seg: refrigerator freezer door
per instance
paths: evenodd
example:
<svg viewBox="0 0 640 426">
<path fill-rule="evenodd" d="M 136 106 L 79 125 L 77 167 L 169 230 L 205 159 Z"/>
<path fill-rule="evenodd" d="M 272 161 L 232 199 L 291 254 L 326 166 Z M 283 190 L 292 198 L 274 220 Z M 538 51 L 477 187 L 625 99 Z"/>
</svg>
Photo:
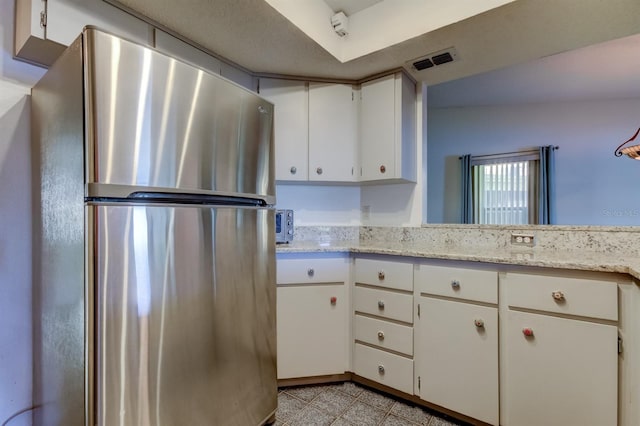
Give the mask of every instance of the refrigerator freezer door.
<svg viewBox="0 0 640 426">
<path fill-rule="evenodd" d="M 184 63 L 153 50 L 90 28 L 85 30 L 84 45 L 85 54 L 86 126 L 87 183 L 173 188 L 185 191 L 200 190 L 253 195 L 264 198 L 275 197 L 273 145 L 273 105 L 255 94 L 220 77 Z M 273 198 L 268 203 L 275 204 Z"/>
<path fill-rule="evenodd" d="M 275 317 L 275 252 L 272 210 L 245 208 L 92 205 L 86 208 L 96 231 L 92 266 L 95 292 L 96 425 L 217 425 L 236 426 L 258 425 L 274 413 L 277 403 Z"/>
</svg>

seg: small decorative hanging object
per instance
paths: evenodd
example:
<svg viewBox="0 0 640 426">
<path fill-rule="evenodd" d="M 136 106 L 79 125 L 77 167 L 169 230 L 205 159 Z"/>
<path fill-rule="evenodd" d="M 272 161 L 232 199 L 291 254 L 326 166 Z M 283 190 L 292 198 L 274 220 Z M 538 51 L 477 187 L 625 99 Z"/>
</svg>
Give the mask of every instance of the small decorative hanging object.
<svg viewBox="0 0 640 426">
<path fill-rule="evenodd" d="M 615 151 L 615 157 L 619 157 L 623 155 L 626 155 L 633 159 L 640 160 L 640 144 L 633 145 L 623 148 L 623 146 L 630 142 L 634 141 L 640 133 L 640 127 L 631 138 L 620 145 Z"/>
</svg>

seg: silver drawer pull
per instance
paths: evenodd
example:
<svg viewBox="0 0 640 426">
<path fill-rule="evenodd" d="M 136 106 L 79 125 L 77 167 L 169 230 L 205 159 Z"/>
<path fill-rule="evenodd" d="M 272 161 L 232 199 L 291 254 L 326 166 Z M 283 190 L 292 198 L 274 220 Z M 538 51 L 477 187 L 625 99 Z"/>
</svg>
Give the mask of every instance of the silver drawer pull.
<svg viewBox="0 0 640 426">
<path fill-rule="evenodd" d="M 309 268 L 307 272 L 307 274 L 309 277 L 313 277 L 315 273 L 314 269 L 313 268 Z"/>
<path fill-rule="evenodd" d="M 457 280 L 452 280 L 451 282 L 451 286 L 454 290 L 458 290 L 460 287 L 460 282 Z"/>
<path fill-rule="evenodd" d="M 382 270 L 381 269 L 378 273 L 378 279 L 380 280 L 384 280 L 385 278 L 385 272 Z"/>
<path fill-rule="evenodd" d="M 479 318 L 474 320 L 474 323 L 477 328 L 484 328 L 484 320 Z"/>
<path fill-rule="evenodd" d="M 552 291 L 552 296 L 554 299 L 555 300 L 561 302 L 561 301 L 565 301 L 565 297 L 562 291 L 554 291 L 553 293 Z"/>
<path fill-rule="evenodd" d="M 385 367 L 383 365 L 379 365 L 378 367 L 378 371 L 381 375 L 385 373 Z"/>
<path fill-rule="evenodd" d="M 290 173 L 295 175 L 297 172 L 297 168 L 294 166 L 293 165 L 290 169 Z"/>
<path fill-rule="evenodd" d="M 382 331 L 378 331 L 377 335 L 379 340 L 384 340 L 384 332 Z"/>
<path fill-rule="evenodd" d="M 323 169 L 320 167 L 319 166 L 316 170 L 316 172 L 319 176 L 320 175 L 323 173 Z"/>
<path fill-rule="evenodd" d="M 378 300 L 378 308 L 380 309 L 384 309 L 385 305 L 384 301 L 380 300 L 379 302 Z"/>
</svg>

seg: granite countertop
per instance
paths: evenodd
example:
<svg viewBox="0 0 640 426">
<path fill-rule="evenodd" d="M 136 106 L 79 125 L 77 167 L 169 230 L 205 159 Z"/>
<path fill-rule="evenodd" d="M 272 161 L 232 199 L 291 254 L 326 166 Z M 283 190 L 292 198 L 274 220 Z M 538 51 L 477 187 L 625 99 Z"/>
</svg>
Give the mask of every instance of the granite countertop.
<svg viewBox="0 0 640 426">
<path fill-rule="evenodd" d="M 365 243 L 353 240 L 345 240 L 321 241 L 298 241 L 277 247 L 277 253 L 309 253 L 336 252 L 391 255 L 425 258 L 468 261 L 527 266 L 619 273 L 628 274 L 640 280 L 640 260 L 639 256 L 614 253 L 593 252 L 582 250 L 549 250 L 538 248 L 501 248 L 477 246 L 470 248 L 442 245 L 428 245 L 418 242 L 369 242 Z"/>
</svg>

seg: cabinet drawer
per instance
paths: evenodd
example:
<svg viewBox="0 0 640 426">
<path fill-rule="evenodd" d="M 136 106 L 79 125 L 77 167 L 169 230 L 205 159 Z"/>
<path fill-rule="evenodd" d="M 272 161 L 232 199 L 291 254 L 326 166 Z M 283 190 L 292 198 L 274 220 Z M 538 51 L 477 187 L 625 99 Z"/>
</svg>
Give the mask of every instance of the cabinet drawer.
<svg viewBox="0 0 640 426">
<path fill-rule="evenodd" d="M 618 320 L 617 302 L 618 304 L 617 284 L 613 282 L 584 278 L 558 277 L 542 275 L 513 273 L 506 273 L 500 283 L 506 286 L 506 297 L 508 306 L 573 315 L 612 320 Z"/>
<path fill-rule="evenodd" d="M 444 296 L 461 299 L 477 301 L 497 304 L 498 300 L 498 279 L 497 272 L 453 267 L 446 267 L 427 265 L 419 265 L 415 272 L 415 284 L 421 293 Z"/>
<path fill-rule="evenodd" d="M 363 342 L 383 348 L 403 353 L 409 356 L 413 356 L 413 327 L 402 325 L 359 315 L 355 315 L 354 320 L 354 331 L 355 339 Z"/>
<path fill-rule="evenodd" d="M 413 394 L 413 360 L 397 355 L 356 343 L 354 350 L 354 370 L 356 374 L 363 377 L 391 387 L 409 394 Z"/>
<path fill-rule="evenodd" d="M 392 319 L 409 323 L 413 323 L 413 298 L 412 294 L 404 294 L 396 292 L 368 288 L 356 286 L 354 290 L 354 311 Z"/>
<path fill-rule="evenodd" d="M 364 259 L 356 259 L 355 264 L 355 282 L 365 284 L 400 290 L 413 291 L 413 265 L 409 263 Z"/>
<path fill-rule="evenodd" d="M 277 259 L 277 276 L 276 280 L 277 284 L 294 284 L 317 283 L 342 283 L 348 281 L 349 273 L 349 259 L 346 257 L 342 258 L 319 258 L 297 259 Z"/>
</svg>

